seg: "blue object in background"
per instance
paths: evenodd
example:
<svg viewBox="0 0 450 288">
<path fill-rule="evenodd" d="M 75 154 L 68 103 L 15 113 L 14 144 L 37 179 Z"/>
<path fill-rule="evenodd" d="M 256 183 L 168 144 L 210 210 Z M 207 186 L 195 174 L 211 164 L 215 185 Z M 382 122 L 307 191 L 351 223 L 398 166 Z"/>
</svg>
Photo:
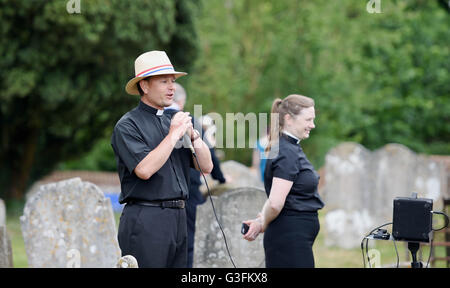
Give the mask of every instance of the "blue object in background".
<svg viewBox="0 0 450 288">
<path fill-rule="evenodd" d="M 111 198 L 110 199 L 113 211 L 116 212 L 120 212 L 123 210 L 123 206 L 125 205 L 120 204 L 118 200 L 119 200 L 119 195 L 121 194 L 113 193 L 104 193 L 105 197 Z"/>
</svg>

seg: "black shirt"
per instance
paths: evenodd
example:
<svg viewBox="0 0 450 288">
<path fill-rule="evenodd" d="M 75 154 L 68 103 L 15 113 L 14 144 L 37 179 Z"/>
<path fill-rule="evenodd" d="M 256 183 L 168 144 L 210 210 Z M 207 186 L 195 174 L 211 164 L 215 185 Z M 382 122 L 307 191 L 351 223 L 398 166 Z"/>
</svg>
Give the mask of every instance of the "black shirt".
<svg viewBox="0 0 450 288">
<path fill-rule="evenodd" d="M 320 177 L 304 153 L 297 139 L 284 134 L 281 134 L 278 145 L 274 145 L 270 152 L 266 165 L 264 178 L 265 190 L 268 197 L 272 186 L 273 177 L 281 178 L 293 182 L 292 188 L 287 195 L 283 210 L 306 211 L 316 211 L 323 208 L 324 204 L 318 193 L 317 187 Z"/>
<path fill-rule="evenodd" d="M 141 101 L 137 107 L 127 113 L 117 122 L 112 135 L 111 144 L 116 156 L 117 166 L 121 184 L 121 191 L 119 202 L 123 204 L 131 200 L 145 200 L 149 201 L 177 199 L 185 199 L 188 197 L 189 177 L 189 168 L 194 166 L 191 152 L 188 148 L 184 148 L 179 145 L 172 152 L 169 158 L 163 166 L 147 180 L 142 180 L 134 173 L 134 169 L 145 157 L 149 153 L 159 145 L 169 132 L 171 118 L 159 110 L 147 105 Z"/>
<path fill-rule="evenodd" d="M 206 199 L 202 194 L 199 189 L 202 184 L 200 171 L 193 168 L 190 171 L 190 178 L 189 201 L 192 203 L 199 205 L 205 203 Z M 213 164 L 213 168 L 210 175 L 213 179 L 217 180 L 222 184 L 226 182 L 226 181 L 220 167 L 220 162 L 215 153 L 214 148 L 210 148 L 211 157 Z M 192 122 L 193 126 L 197 131 L 201 131 L 202 140 L 207 141 L 207 140 L 203 138 L 205 134 L 205 132 L 202 127 L 201 124 L 192 117 Z M 179 110 L 171 108 L 164 109 L 164 114 L 168 115 L 172 118 Z M 205 143 L 210 147 L 212 146 L 205 142 Z"/>
</svg>

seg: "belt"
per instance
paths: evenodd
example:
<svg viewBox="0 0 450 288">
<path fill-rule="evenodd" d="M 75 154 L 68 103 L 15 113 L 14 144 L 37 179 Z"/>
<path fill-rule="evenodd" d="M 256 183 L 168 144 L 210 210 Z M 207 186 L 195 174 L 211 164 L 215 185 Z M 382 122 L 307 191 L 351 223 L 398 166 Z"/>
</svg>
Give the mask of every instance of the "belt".
<svg viewBox="0 0 450 288">
<path fill-rule="evenodd" d="M 174 209 L 184 209 L 185 207 L 185 200 L 184 200 L 178 199 L 180 200 L 175 200 L 155 201 L 135 200 L 132 200 L 127 203 L 132 205 L 134 204 L 151 207 L 171 208 Z"/>
</svg>

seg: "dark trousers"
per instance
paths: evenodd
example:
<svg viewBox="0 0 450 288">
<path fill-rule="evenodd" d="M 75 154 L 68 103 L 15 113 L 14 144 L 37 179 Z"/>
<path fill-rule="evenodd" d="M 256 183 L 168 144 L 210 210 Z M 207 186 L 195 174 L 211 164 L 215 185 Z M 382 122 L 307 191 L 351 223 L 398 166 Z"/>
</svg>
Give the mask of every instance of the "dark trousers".
<svg viewBox="0 0 450 288">
<path fill-rule="evenodd" d="M 131 205 L 127 204 L 124 208 L 120 219 L 118 235 L 119 245 L 123 255 L 133 255 L 137 260 L 139 267 L 144 268 L 182 268 L 186 267 L 187 257 L 187 240 L 186 217 L 185 209 L 176 209 L 144 206 L 136 204 Z"/>
<path fill-rule="evenodd" d="M 317 212 L 298 212 L 282 211 L 278 217 L 270 223 L 264 234 L 264 244 L 266 263 L 266 268 L 314 268 L 314 259 L 312 247 L 320 228 Z"/>
<path fill-rule="evenodd" d="M 193 267 L 194 250 L 195 242 L 194 244 L 195 236 L 196 212 L 197 212 L 197 204 L 191 202 L 193 201 L 186 201 L 187 226 L 188 242 L 188 248 L 187 265 L 188 269 Z"/>
<path fill-rule="evenodd" d="M 186 201 L 187 228 L 188 240 L 188 246 L 187 267 L 192 269 L 193 265 L 195 240 L 195 233 L 197 206 L 204 203 L 206 199 L 202 194 L 199 189 L 201 183 L 199 180 L 199 173 L 196 169 L 191 169 L 191 185 L 189 191 L 189 197 Z"/>
</svg>

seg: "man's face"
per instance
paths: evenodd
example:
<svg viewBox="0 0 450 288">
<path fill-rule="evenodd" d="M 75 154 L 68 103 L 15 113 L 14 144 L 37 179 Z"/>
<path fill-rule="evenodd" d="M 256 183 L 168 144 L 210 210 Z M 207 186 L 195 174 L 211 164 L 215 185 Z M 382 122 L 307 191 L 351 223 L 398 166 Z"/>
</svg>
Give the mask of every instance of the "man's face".
<svg viewBox="0 0 450 288">
<path fill-rule="evenodd" d="M 142 101 L 148 105 L 161 110 L 168 106 L 172 105 L 175 90 L 175 86 L 174 84 L 176 79 L 174 75 L 157 75 L 141 81 L 139 84 L 144 92 L 144 96 L 142 96 Z"/>
</svg>

